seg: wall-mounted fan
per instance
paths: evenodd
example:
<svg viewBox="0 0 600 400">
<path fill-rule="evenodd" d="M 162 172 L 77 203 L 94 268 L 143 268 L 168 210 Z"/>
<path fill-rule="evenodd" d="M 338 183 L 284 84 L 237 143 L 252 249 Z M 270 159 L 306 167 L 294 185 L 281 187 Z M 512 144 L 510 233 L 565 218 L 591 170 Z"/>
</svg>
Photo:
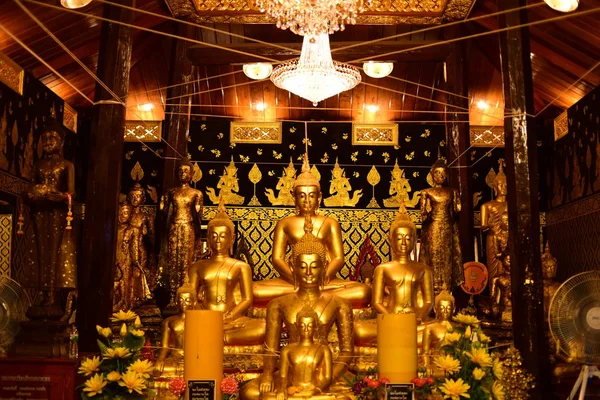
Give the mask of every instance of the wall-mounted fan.
<svg viewBox="0 0 600 400">
<path fill-rule="evenodd" d="M 31 303 L 27 294 L 17 282 L 6 276 L 0 276 L 0 352 L 5 352 L 13 342 L 15 337 L 21 329 L 20 322 L 26 319 L 25 314 Z"/>
</svg>

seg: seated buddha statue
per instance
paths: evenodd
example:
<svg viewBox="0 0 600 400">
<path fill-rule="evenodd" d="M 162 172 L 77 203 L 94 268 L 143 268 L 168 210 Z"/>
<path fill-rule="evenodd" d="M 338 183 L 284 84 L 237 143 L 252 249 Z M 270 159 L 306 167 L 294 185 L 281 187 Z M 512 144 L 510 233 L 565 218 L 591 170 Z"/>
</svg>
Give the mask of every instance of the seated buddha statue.
<svg viewBox="0 0 600 400">
<path fill-rule="evenodd" d="M 376 312 L 384 314 L 416 313 L 418 319 L 425 320 L 433 304 L 433 273 L 430 267 L 422 263 L 410 260 L 410 255 L 414 248 L 416 240 L 416 228 L 410 219 L 405 207 L 402 203 L 398 213 L 391 226 L 389 236 L 392 252 L 392 260 L 379 265 L 375 268 L 373 279 L 373 294 L 371 304 Z M 377 319 L 355 321 L 355 343 L 363 345 L 374 345 L 377 337 Z M 422 295 L 422 305 L 418 298 L 419 290 Z"/>
<path fill-rule="evenodd" d="M 193 287 L 188 284 L 180 287 L 177 291 L 177 305 L 179 313 L 164 320 L 162 324 L 162 331 L 161 348 L 155 364 L 154 375 L 172 377 L 183 375 L 184 339 L 185 311 L 193 308 L 196 302 L 196 293 Z"/>
<path fill-rule="evenodd" d="M 339 296 L 333 291 L 323 292 L 323 288 L 326 275 L 326 249 L 321 240 L 314 236 L 312 226 L 306 225 L 304 236 L 292 246 L 291 262 L 294 282 L 298 288 L 296 292 L 276 298 L 268 304 L 266 317 L 267 323 L 265 342 L 265 353 L 262 375 L 243 386 L 240 392 L 241 400 L 257 400 L 260 396 L 275 391 L 275 372 L 280 344 L 280 336 L 282 328 L 287 328 L 290 343 L 302 343 L 301 328 L 301 311 L 308 308 L 314 311 L 318 317 L 313 327 L 316 340 L 319 344 L 328 345 L 327 337 L 333 325 L 336 325 L 340 351 L 332 367 L 332 379 L 334 383 L 346 370 L 348 365 L 352 360 L 354 349 L 352 330 L 353 324 L 352 308 L 349 301 Z M 297 369 L 316 367 L 309 364 L 310 359 L 298 360 Z M 311 377 L 314 388 L 321 384 Z"/>
<path fill-rule="evenodd" d="M 369 286 L 362 283 L 335 278 L 337 274 L 344 265 L 344 254 L 340 224 L 332 217 L 315 214 L 323 197 L 319 182 L 311 172 L 306 153 L 301 173 L 295 180 L 292 193 L 296 210 L 296 215 L 287 216 L 277 223 L 274 232 L 273 241 L 272 264 L 281 277 L 259 282 L 255 282 L 253 288 L 255 305 L 264 305 L 276 297 L 294 292 L 294 275 L 291 267 L 285 258 L 287 249 L 300 241 L 304 234 L 304 227 L 310 224 L 312 235 L 326 248 L 326 259 L 323 291 L 334 291 L 336 295 L 349 300 L 354 308 L 366 307 L 370 301 L 371 291 Z"/>
<path fill-rule="evenodd" d="M 455 299 L 444 286 L 442 290 L 435 298 L 434 310 L 436 318 L 423 324 L 418 327 L 419 338 L 421 354 L 426 355 L 426 366 L 429 356 L 436 354 L 440 347 L 444 344 L 447 328 L 453 325 L 451 321 L 455 310 Z"/>
<path fill-rule="evenodd" d="M 264 342 L 265 324 L 265 319 L 249 318 L 245 316 L 246 311 L 251 307 L 253 302 L 252 285 L 252 272 L 250 267 L 247 263 L 230 257 L 235 232 L 233 223 L 227 215 L 222 196 L 216 215 L 208 224 L 207 233 L 207 240 L 210 253 L 210 257 L 191 264 L 189 273 L 191 285 L 194 289 L 198 299 L 196 309 L 222 311 L 224 321 L 224 345 L 260 345 Z M 235 290 L 239 290 L 240 295 L 236 302 Z"/>
</svg>

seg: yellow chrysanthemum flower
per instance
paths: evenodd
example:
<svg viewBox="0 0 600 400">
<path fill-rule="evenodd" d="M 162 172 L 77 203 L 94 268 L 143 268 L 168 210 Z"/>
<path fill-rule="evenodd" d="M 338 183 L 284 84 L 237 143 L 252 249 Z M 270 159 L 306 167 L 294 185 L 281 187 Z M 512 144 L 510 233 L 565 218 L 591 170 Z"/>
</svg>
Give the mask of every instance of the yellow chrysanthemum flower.
<svg viewBox="0 0 600 400">
<path fill-rule="evenodd" d="M 472 373 L 475 380 L 480 380 L 487 374 L 483 370 L 479 368 L 475 368 Z"/>
<path fill-rule="evenodd" d="M 143 390 L 146 389 L 145 380 L 134 371 L 129 371 L 121 376 L 122 380 L 118 384 L 123 387 L 126 387 L 129 393 L 131 393 L 134 391 L 141 395 Z"/>
<path fill-rule="evenodd" d="M 492 387 L 492 393 L 495 400 L 504 400 L 505 396 L 504 389 L 502 385 L 499 381 L 495 381 Z"/>
<path fill-rule="evenodd" d="M 145 332 L 143 330 L 133 329 L 129 331 L 131 332 L 130 333 L 134 335 L 139 337 L 143 337 L 145 334 Z"/>
<path fill-rule="evenodd" d="M 462 324 L 472 326 L 476 326 L 480 324 L 480 321 L 475 317 L 470 315 L 462 314 L 458 314 L 452 318 L 454 321 Z"/>
<path fill-rule="evenodd" d="M 110 328 L 104 328 L 98 325 L 96 327 L 98 334 L 106 338 L 110 337 L 112 334 L 112 332 Z"/>
<path fill-rule="evenodd" d="M 145 360 L 136 360 L 134 363 L 129 366 L 127 371 L 130 372 L 132 371 L 136 373 L 144 378 L 149 378 L 154 368 L 154 366 L 151 361 Z"/>
<path fill-rule="evenodd" d="M 491 340 L 491 338 L 483 333 L 484 332 L 479 332 L 478 334 L 479 340 L 480 342 L 485 343 L 489 343 Z"/>
<path fill-rule="evenodd" d="M 88 379 L 84 384 L 83 392 L 87 392 L 87 397 L 92 397 L 98 394 L 101 394 L 103 389 L 107 384 L 107 383 L 104 379 L 103 375 L 99 374 L 95 374 L 92 378 Z"/>
<path fill-rule="evenodd" d="M 444 393 L 444 398 L 449 398 L 453 400 L 460 400 L 460 397 L 470 398 L 468 391 L 471 386 L 464 382 L 462 378 L 460 378 L 455 381 L 451 379 L 446 379 L 444 383 L 439 389 Z"/>
<path fill-rule="evenodd" d="M 101 362 L 99 357 L 97 356 L 92 357 L 94 358 L 87 358 L 83 360 L 80 367 L 78 372 L 83 375 L 88 376 L 95 372 L 99 371 L 99 367 Z"/>
<path fill-rule="evenodd" d="M 134 325 L 135 328 L 139 328 L 143 326 L 142 325 L 141 320 L 139 316 L 137 316 L 135 320 Z"/>
<path fill-rule="evenodd" d="M 107 348 L 103 355 L 105 359 L 117 358 L 121 358 L 121 359 L 130 357 L 131 355 L 130 351 L 128 348 L 122 347 L 118 347 L 114 349 L 110 348 Z"/>
<path fill-rule="evenodd" d="M 437 367 L 445 372 L 450 373 L 454 373 L 460 371 L 460 364 L 459 360 L 454 359 L 451 355 L 442 355 L 444 356 L 439 356 L 434 359 L 434 362 Z"/>
<path fill-rule="evenodd" d="M 127 335 L 127 326 L 124 322 L 120 330 L 120 335 L 123 337 Z"/>
<path fill-rule="evenodd" d="M 472 334 L 471 326 L 467 326 L 466 330 L 465 331 L 465 335 L 464 333 L 465 338 L 471 338 Z"/>
<path fill-rule="evenodd" d="M 112 372 L 108 373 L 106 377 L 108 381 L 114 382 L 118 381 L 121 379 L 121 375 L 119 372 L 115 371 L 110 371 Z"/>
<path fill-rule="evenodd" d="M 445 340 L 450 343 L 458 342 L 457 341 L 461 339 L 461 334 L 458 332 L 454 332 L 450 333 L 447 333 L 445 336 Z"/>
<path fill-rule="evenodd" d="M 470 358 L 473 363 L 477 364 L 481 367 L 490 367 L 492 364 L 492 358 L 485 349 L 481 348 L 472 348 L 470 352 L 464 353 Z"/>
<path fill-rule="evenodd" d="M 128 321 L 133 320 L 137 317 L 137 314 L 131 310 L 127 311 L 120 310 L 119 312 L 115 313 L 113 313 L 113 315 L 111 319 L 112 322 L 124 322 Z"/>
<path fill-rule="evenodd" d="M 494 376 L 498 379 L 502 379 L 503 375 L 503 366 L 501 361 L 497 358 L 495 358 L 493 362 L 492 368 Z"/>
</svg>

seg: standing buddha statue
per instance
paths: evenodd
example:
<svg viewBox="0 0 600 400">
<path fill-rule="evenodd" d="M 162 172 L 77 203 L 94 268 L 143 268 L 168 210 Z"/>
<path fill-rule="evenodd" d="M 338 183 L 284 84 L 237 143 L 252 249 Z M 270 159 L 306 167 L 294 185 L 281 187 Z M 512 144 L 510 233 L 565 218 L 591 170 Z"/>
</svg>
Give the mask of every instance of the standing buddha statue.
<svg viewBox="0 0 600 400">
<path fill-rule="evenodd" d="M 373 294 L 371 304 L 377 313 L 384 314 L 416 313 L 418 319 L 425 320 L 430 311 L 434 301 L 433 286 L 433 274 L 430 267 L 420 262 L 412 261 L 410 255 L 414 248 L 416 240 L 416 227 L 412 222 L 403 203 L 401 203 L 400 209 L 390 229 L 389 236 L 392 252 L 392 260 L 376 266 L 373 278 Z M 373 343 L 377 337 L 377 322 L 375 318 L 370 320 L 360 320 L 355 322 L 355 340 L 357 344 L 368 345 Z M 420 290 L 423 301 L 419 304 L 417 295 Z"/>
<path fill-rule="evenodd" d="M 461 284 L 463 279 L 463 273 L 462 258 L 458 233 L 457 216 L 461 209 L 460 198 L 456 190 L 445 186 L 447 174 L 447 167 L 445 161 L 440 159 L 431 167 L 431 175 L 434 186 L 421 191 L 421 215 L 422 219 L 421 244 L 419 260 L 433 269 L 434 287 L 436 294 L 440 292 L 444 284 L 450 289 Z"/>
<path fill-rule="evenodd" d="M 129 222 L 130 236 L 130 248 L 131 262 L 139 267 L 145 273 L 150 289 L 153 290 L 154 286 L 154 275 L 149 257 L 154 243 L 154 224 L 152 218 L 142 207 L 146 199 L 145 190 L 139 183 L 135 183 L 127 195 L 127 201 L 131 208 L 131 216 Z"/>
<path fill-rule="evenodd" d="M 358 308 L 365 307 L 369 303 L 371 291 L 369 286 L 358 282 L 335 279 L 336 275 L 344 265 L 344 254 L 340 224 L 334 219 L 328 216 L 323 216 L 316 213 L 322 198 L 321 188 L 319 182 L 312 173 L 308 161 L 308 157 L 305 153 L 302 171 L 294 183 L 293 193 L 296 210 L 296 215 L 287 216 L 277 223 L 274 231 L 272 261 L 273 266 L 281 277 L 254 283 L 253 291 L 256 304 L 265 304 L 279 296 L 294 292 L 294 276 L 291 267 L 285 259 L 287 248 L 299 242 L 304 235 L 306 226 L 311 228 L 310 233 L 326 248 L 326 271 L 324 277 L 324 291 L 333 290 L 339 296 L 351 301 L 353 307 Z"/>
<path fill-rule="evenodd" d="M 558 263 L 556 258 L 551 254 L 548 241 L 545 246 L 544 252 L 541 257 L 543 273 L 544 299 L 544 312 L 546 319 L 547 317 L 551 301 L 561 284 L 555 281 Z"/>
<path fill-rule="evenodd" d="M 235 232 L 233 223 L 226 213 L 222 198 L 216 215 L 208 224 L 207 239 L 211 258 L 193 263 L 190 268 L 190 283 L 197 295 L 198 301 L 196 308 L 223 312 L 224 332 L 224 345 L 260 345 L 264 342 L 265 326 L 265 319 L 249 318 L 245 316 L 246 311 L 252 306 L 253 299 L 252 290 L 252 272 L 250 267 L 247 263 L 230 257 L 230 251 L 234 242 Z M 236 302 L 235 290 L 239 290 L 240 297 Z"/>
<path fill-rule="evenodd" d="M 159 209 L 165 213 L 167 222 L 167 248 L 166 271 L 162 271 L 169 277 L 169 285 L 171 296 L 171 306 L 174 302 L 176 290 L 188 280 L 188 270 L 193 261 L 196 238 L 199 233 L 203 211 L 203 196 L 201 191 L 191 187 L 190 183 L 192 179 L 192 163 L 186 159 L 177 164 L 177 174 L 179 181 L 179 186 L 169 190 L 161 197 Z"/>
<path fill-rule="evenodd" d="M 267 305 L 265 346 L 266 350 L 263 367 L 263 372 L 260 377 L 244 385 L 240 392 L 240 399 L 245 400 L 257 400 L 260 396 L 275 391 L 275 372 L 277 364 L 275 355 L 280 351 L 280 336 L 283 326 L 287 329 L 290 343 L 301 343 L 301 335 L 298 322 L 302 310 L 311 309 L 319 316 L 314 327 L 316 339 L 320 344 L 327 345 L 329 332 L 334 324 L 336 325 L 339 344 L 339 353 L 332 369 L 332 378 L 334 382 L 343 375 L 353 357 L 354 349 L 352 328 L 353 324 L 352 308 L 349 301 L 342 298 L 332 291 L 322 292 L 326 276 L 326 248 L 320 240 L 312 234 L 312 226 L 306 225 L 303 237 L 293 245 L 290 261 L 292 265 L 293 277 L 297 291 L 274 299 Z M 296 366 L 298 370 L 313 368 L 313 360 L 308 358 L 299 359 Z M 319 384 L 313 377 L 312 383 L 316 388 Z M 319 371 L 318 376 L 323 376 L 324 371 Z"/>
<path fill-rule="evenodd" d="M 492 309 L 495 316 L 500 318 L 502 322 L 512 322 L 512 300 L 510 262 L 510 256 L 506 251 L 501 255 L 502 267 L 503 272 L 492 279 L 490 289 L 492 301 Z"/>
<path fill-rule="evenodd" d="M 29 318 L 59 318 L 64 314 L 57 302 L 57 289 L 77 289 L 76 254 L 75 245 L 71 233 L 67 231 L 67 207 L 75 193 L 75 186 L 74 179 L 75 173 L 73 163 L 65 159 L 62 154 L 65 136 L 65 132 L 58 122 L 51 120 L 46 125 L 41 137 L 43 151 L 42 156 L 36 163 L 34 167 L 34 177 L 25 194 L 26 199 L 31 207 L 37 254 L 37 282 L 31 282 L 31 286 L 40 290 L 37 307 L 31 308 L 28 313 Z"/>
<path fill-rule="evenodd" d="M 486 253 L 488 273 L 488 277 L 490 284 L 493 278 L 502 272 L 497 243 L 503 242 L 507 243 L 508 235 L 508 230 L 501 229 L 501 223 L 502 215 L 507 212 L 507 203 L 506 199 L 507 191 L 507 187 L 506 176 L 503 171 L 502 165 L 500 163 L 499 172 L 494 178 L 493 187 L 496 198 L 495 199 L 485 203 L 481 207 L 481 231 L 487 233 L 486 238 Z"/>
</svg>

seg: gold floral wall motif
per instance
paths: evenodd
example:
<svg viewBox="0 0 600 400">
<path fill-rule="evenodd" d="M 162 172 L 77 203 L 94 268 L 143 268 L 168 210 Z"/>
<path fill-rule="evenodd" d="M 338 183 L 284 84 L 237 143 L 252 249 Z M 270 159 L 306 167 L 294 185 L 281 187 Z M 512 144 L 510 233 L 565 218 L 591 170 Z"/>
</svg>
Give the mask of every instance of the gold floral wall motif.
<svg viewBox="0 0 600 400">
<path fill-rule="evenodd" d="M 567 111 L 565 111 L 559 115 L 554 121 L 554 139 L 555 141 L 563 137 L 568 134 L 568 115 Z"/>
<path fill-rule="evenodd" d="M 4 54 L 0 52 L 0 81 L 7 85 L 9 87 L 16 92 L 21 95 L 23 94 L 24 76 L 24 70 L 15 63 L 8 57 Z"/>
<path fill-rule="evenodd" d="M 504 146 L 504 127 L 474 126 L 470 126 L 470 142 L 473 147 L 487 147 Z"/>
<path fill-rule="evenodd" d="M 162 121 L 126 121 L 124 137 L 125 142 L 135 142 L 139 141 L 148 142 L 160 142 L 162 135 Z"/>
<path fill-rule="evenodd" d="M 352 124 L 352 145 L 364 145 L 371 146 L 375 145 L 388 146 L 394 146 L 398 145 L 398 124 Z"/>
<path fill-rule="evenodd" d="M 12 214 L 0 214 L 0 276 L 4 276 L 11 277 L 11 256 L 12 234 Z"/>
<path fill-rule="evenodd" d="M 231 122 L 230 129 L 230 143 L 244 143 L 267 144 L 280 144 L 282 140 L 282 126 L 281 122 Z"/>
</svg>

